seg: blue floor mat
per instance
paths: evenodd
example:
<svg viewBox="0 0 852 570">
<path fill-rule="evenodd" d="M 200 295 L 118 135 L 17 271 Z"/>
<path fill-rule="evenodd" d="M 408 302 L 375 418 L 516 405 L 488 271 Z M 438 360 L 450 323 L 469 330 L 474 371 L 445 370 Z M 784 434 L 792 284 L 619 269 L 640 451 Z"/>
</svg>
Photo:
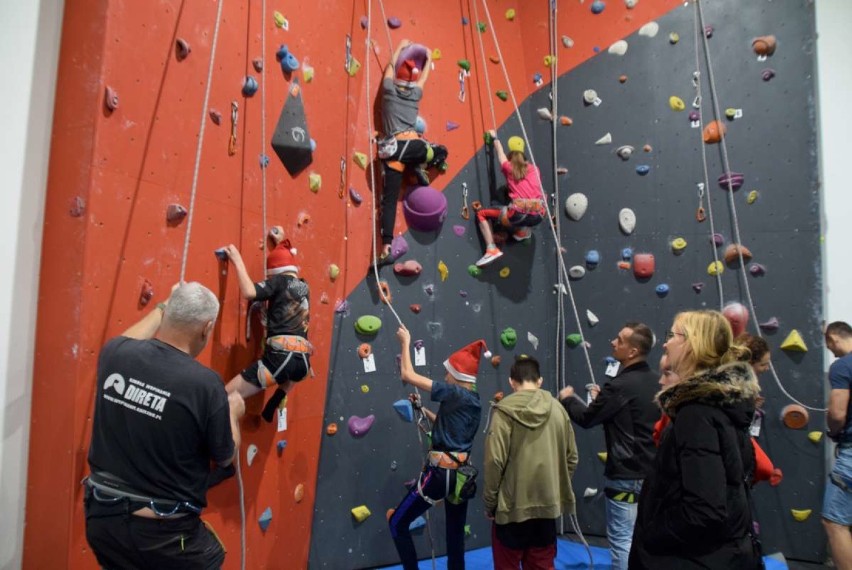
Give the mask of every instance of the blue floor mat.
<svg viewBox="0 0 852 570">
<path fill-rule="evenodd" d="M 589 569 L 589 559 L 587 551 L 582 544 L 563 539 L 557 539 L 557 555 L 555 563 L 556 570 L 583 569 Z M 493 566 L 490 546 L 466 552 L 465 565 L 467 570 L 491 570 Z M 595 570 L 607 570 L 611 568 L 611 558 L 608 549 L 591 546 Z M 782 562 L 764 557 L 766 570 L 785 570 L 789 567 Z M 441 557 L 436 559 L 435 569 L 440 570 L 446 570 L 447 566 L 446 557 Z M 432 570 L 431 558 L 419 562 L 419 570 Z M 385 570 L 401 570 L 402 566 L 387 566 Z"/>
</svg>

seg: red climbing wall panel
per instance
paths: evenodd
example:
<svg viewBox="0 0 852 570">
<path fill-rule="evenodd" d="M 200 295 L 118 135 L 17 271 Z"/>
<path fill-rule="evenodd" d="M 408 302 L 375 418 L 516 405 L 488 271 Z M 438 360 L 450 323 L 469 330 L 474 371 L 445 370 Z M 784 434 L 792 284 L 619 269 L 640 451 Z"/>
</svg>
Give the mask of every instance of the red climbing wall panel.
<svg viewBox="0 0 852 570">
<path fill-rule="evenodd" d="M 97 354 L 104 341 L 140 318 L 139 294 L 145 279 L 153 283 L 156 303 L 179 277 L 187 219 L 172 228 L 164 218 L 169 203 L 188 205 L 217 7 L 216 1 L 105 2 L 96 0 L 66 1 L 46 211 L 35 368 L 24 564 L 26 568 L 96 568 L 86 542 L 79 481 L 85 476 Z M 252 416 L 243 425 L 243 447 L 253 442 L 261 450 L 252 469 L 244 466 L 250 568 L 296 568 L 307 563 L 334 303 L 360 282 L 369 261 L 371 224 L 368 174 L 352 161 L 353 151 L 368 152 L 366 65 L 352 79 L 344 72 L 345 36 L 351 33 L 353 55 L 364 65 L 366 32 L 358 25 L 367 3 L 315 2 L 268 4 L 264 15 L 257 0 L 224 3 L 209 104 L 223 115 L 220 127 L 207 119 L 186 275 L 218 292 L 223 305 L 213 340 L 200 359 L 228 379 L 253 358 L 256 345 L 244 342 L 245 311 L 233 272 L 224 273 L 211 251 L 230 242 L 240 246 L 252 275 L 262 275 L 261 171 L 257 163 L 260 153 L 269 154 L 267 224 L 282 224 L 300 253 L 303 271 L 313 290 L 311 338 L 318 350 L 313 362 L 317 377 L 301 385 L 289 402 L 288 447 L 280 459 L 274 450 L 278 434 Z M 390 33 L 394 42 L 409 37 L 443 51 L 428 84 L 421 112 L 429 125 L 427 135 L 450 148 L 450 171 L 433 185 L 441 189 L 480 146 L 482 129 L 491 127 L 488 98 L 495 102 L 498 124 L 505 120 L 514 108 L 486 93 L 474 28 L 460 25 L 462 16 L 474 19 L 471 3 L 446 0 L 419 4 L 398 0 L 385 2 L 386 14 L 400 18 L 403 27 Z M 542 61 L 547 52 L 547 1 L 535 2 L 489 2 L 503 55 L 519 102 L 531 93 L 533 73 L 550 76 Z M 293 180 L 267 145 L 290 84 L 273 58 L 280 43 L 315 70 L 313 81 L 301 83 L 309 130 L 317 145 L 313 165 Z M 560 10 L 560 32 L 585 46 L 606 46 L 681 3 L 677 0 L 645 0 L 630 12 L 618 1 L 597 17 L 585 6 L 573 3 Z M 227 568 L 238 568 L 240 520 L 236 486 L 231 480 L 212 491 L 207 516 L 228 547 Z M 261 27 L 266 26 L 266 143 L 261 141 L 261 92 L 246 100 L 240 92 L 244 75 L 255 74 L 251 61 L 261 55 Z M 374 39 L 379 57 L 371 56 L 370 108 L 390 48 L 375 5 Z M 463 57 L 474 63 L 466 105 L 447 106 L 458 98 L 457 60 Z M 560 74 L 594 55 L 592 49 L 566 49 L 559 45 Z M 341 156 L 348 166 L 343 188 L 353 187 L 368 199 L 358 208 L 338 196 Z M 231 101 L 239 102 L 236 154 L 228 156 Z M 498 64 L 488 63 L 493 91 L 508 89 Z M 255 520 L 268 505 L 273 507 L 273 524 L 263 536 Z M 119 107 L 111 114 L 104 109 L 104 90 L 108 85 L 118 93 Z M 193 51 L 183 62 L 175 58 L 175 38 L 187 40 Z M 289 32 L 275 27 L 271 13 L 278 8 L 289 21 Z M 322 188 L 315 194 L 307 188 L 310 171 L 322 175 Z M 81 216 L 68 215 L 78 196 L 86 204 Z M 332 262 L 341 267 L 341 277 L 331 283 L 327 269 Z M 305 485 L 305 499 L 297 505 L 292 492 L 300 482 Z M 496 55 L 490 35 L 484 35 L 487 55 Z M 518 13 L 513 23 L 502 16 L 512 6 Z M 444 132 L 446 121 L 459 122 L 460 129 Z M 298 226 L 303 213 L 311 220 Z"/>
</svg>

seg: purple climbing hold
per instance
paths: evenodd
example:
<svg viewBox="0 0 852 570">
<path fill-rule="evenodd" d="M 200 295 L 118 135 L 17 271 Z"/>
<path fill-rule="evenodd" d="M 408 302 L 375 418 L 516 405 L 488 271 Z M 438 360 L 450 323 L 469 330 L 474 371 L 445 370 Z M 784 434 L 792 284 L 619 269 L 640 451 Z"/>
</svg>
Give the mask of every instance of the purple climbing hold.
<svg viewBox="0 0 852 570">
<path fill-rule="evenodd" d="M 178 204 L 170 204 L 167 208 L 166 216 L 167 222 L 172 224 L 176 224 L 183 220 L 186 216 L 188 212 L 182 205 Z"/>
<path fill-rule="evenodd" d="M 221 114 L 218 110 L 214 109 L 209 110 L 209 115 L 213 123 L 217 126 L 221 124 Z"/>
<path fill-rule="evenodd" d="M 696 110 L 694 110 L 689 113 L 688 117 L 690 121 L 699 121 L 700 119 L 700 113 Z"/>
<path fill-rule="evenodd" d="M 349 304 L 347 300 L 341 300 L 336 303 L 335 308 L 335 313 L 340 314 L 348 314 L 349 310 Z"/>
<path fill-rule="evenodd" d="M 454 225 L 453 228 L 453 232 L 454 232 L 456 236 L 460 237 L 464 236 L 466 231 L 466 227 L 464 226 L 458 225 Z"/>
<path fill-rule="evenodd" d="M 707 39 L 712 38 L 714 31 L 714 27 L 711 25 L 706 25 L 704 28 L 704 34 Z"/>
<path fill-rule="evenodd" d="M 770 68 L 765 68 L 767 69 L 762 70 L 761 75 L 763 81 L 769 81 L 773 78 L 775 77 L 776 73 L 774 69 Z"/>
<path fill-rule="evenodd" d="M 734 191 L 738 190 L 742 185 L 744 181 L 744 176 L 742 173 L 732 172 L 727 172 L 719 176 L 718 181 L 719 186 L 724 190 L 728 190 L 730 188 Z"/>
<path fill-rule="evenodd" d="M 408 252 L 409 248 L 408 244 L 405 238 L 401 235 L 400 235 L 393 238 L 391 245 L 391 255 L 393 259 L 397 259 L 404 255 Z"/>
<path fill-rule="evenodd" d="M 366 30 L 369 23 L 367 16 L 361 16 L 360 20 L 360 24 L 361 28 Z"/>
<path fill-rule="evenodd" d="M 749 271 L 752 276 L 757 277 L 765 275 L 766 269 L 762 264 L 756 263 L 752 263 L 749 267 Z"/>
<path fill-rule="evenodd" d="M 594 14 L 600 14 L 605 8 L 605 3 L 601 0 L 595 0 L 591 6 L 591 12 Z"/>
<path fill-rule="evenodd" d="M 724 245 L 725 241 L 724 237 L 720 234 L 718 233 L 714 233 L 711 237 L 712 242 L 713 242 L 716 247 L 720 247 Z"/>
<path fill-rule="evenodd" d="M 759 323 L 759 327 L 763 330 L 769 332 L 777 331 L 780 325 L 778 320 L 776 317 L 772 317 L 765 322 Z"/>
<path fill-rule="evenodd" d="M 423 349 L 424 345 L 424 341 L 421 339 L 416 339 L 412 344 L 415 350 Z"/>
<path fill-rule="evenodd" d="M 468 25 L 469 21 L 470 20 L 466 17 L 462 17 L 461 22 L 463 26 L 466 25 Z"/>
<path fill-rule="evenodd" d="M 434 285 L 430 284 L 426 284 L 423 289 L 426 294 L 431 296 L 434 292 Z"/>
<path fill-rule="evenodd" d="M 178 61 L 182 61 L 188 57 L 191 52 L 191 48 L 188 42 L 182 38 L 177 38 L 175 43 L 176 57 Z"/>
<path fill-rule="evenodd" d="M 446 130 L 448 131 L 452 131 L 458 129 L 460 126 L 460 124 L 452 121 L 447 121 L 446 124 Z"/>
<path fill-rule="evenodd" d="M 641 176 L 647 175 L 650 172 L 651 168 L 649 165 L 640 165 L 636 167 L 636 172 Z"/>
<path fill-rule="evenodd" d="M 351 200 L 355 205 L 359 205 L 362 203 L 363 199 L 359 192 L 352 187 L 349 187 L 349 195 Z"/>
<path fill-rule="evenodd" d="M 354 437 L 362 437 L 369 432 L 375 420 L 375 415 L 371 414 L 363 418 L 355 415 L 351 416 L 348 421 L 348 427 L 350 434 Z"/>
<path fill-rule="evenodd" d="M 439 230 L 447 215 L 447 199 L 442 192 L 428 186 L 421 186 L 407 193 L 403 205 L 404 214 L 409 225 L 416 230 L 427 232 Z"/>
<path fill-rule="evenodd" d="M 459 293 L 459 295 L 463 298 L 467 298 L 468 296 L 468 292 L 464 290 L 460 290 Z"/>
<path fill-rule="evenodd" d="M 701 293 L 702 289 L 703 289 L 705 284 L 702 282 L 697 282 L 692 284 L 692 289 L 697 293 Z"/>
<path fill-rule="evenodd" d="M 401 27 L 402 23 L 400 19 L 396 17 L 391 17 L 387 19 L 387 24 L 389 28 L 393 29 L 397 29 Z"/>
<path fill-rule="evenodd" d="M 85 199 L 80 196 L 77 196 L 71 199 L 71 205 L 69 209 L 69 215 L 72 217 L 80 217 L 84 214 L 85 210 Z"/>
</svg>

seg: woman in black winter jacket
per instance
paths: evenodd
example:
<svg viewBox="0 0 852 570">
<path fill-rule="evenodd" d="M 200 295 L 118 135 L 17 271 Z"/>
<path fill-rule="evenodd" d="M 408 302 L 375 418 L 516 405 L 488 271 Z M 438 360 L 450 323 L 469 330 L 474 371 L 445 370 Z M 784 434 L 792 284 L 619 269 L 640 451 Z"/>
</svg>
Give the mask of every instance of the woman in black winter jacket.
<svg viewBox="0 0 852 570">
<path fill-rule="evenodd" d="M 728 321 L 717 311 L 691 311 L 677 314 L 663 348 L 673 372 L 685 380 L 663 390 L 657 397 L 660 406 L 673 422 L 663 433 L 652 472 L 645 480 L 641 494 L 629 562 L 631 570 L 651 569 L 655 570 L 700 568 L 732 570 L 760 568 L 762 563 L 759 548 L 753 540 L 752 518 L 747 486 L 756 465 L 748 431 L 760 389 L 749 363 L 738 362 L 746 349 L 733 344 L 733 335 Z"/>
</svg>

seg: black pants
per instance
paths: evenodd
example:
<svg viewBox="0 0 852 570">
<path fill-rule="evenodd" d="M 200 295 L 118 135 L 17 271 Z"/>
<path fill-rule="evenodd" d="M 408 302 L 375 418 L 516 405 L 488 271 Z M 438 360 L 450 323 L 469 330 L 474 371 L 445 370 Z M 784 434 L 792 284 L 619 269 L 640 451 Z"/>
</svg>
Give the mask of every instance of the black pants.
<svg viewBox="0 0 852 570">
<path fill-rule="evenodd" d="M 403 179 L 403 172 L 397 171 L 385 164 L 383 169 L 384 175 L 381 208 L 381 237 L 383 246 L 389 244 L 393 241 L 397 207 Z"/>
<path fill-rule="evenodd" d="M 87 540 L 101 567 L 106 570 L 205 570 L 222 568 L 226 552 L 218 539 L 205 525 L 197 515 L 189 514 L 179 518 L 149 519 L 130 514 L 145 505 L 122 499 L 115 502 L 100 502 L 87 490 L 85 501 L 86 531 Z"/>
</svg>

